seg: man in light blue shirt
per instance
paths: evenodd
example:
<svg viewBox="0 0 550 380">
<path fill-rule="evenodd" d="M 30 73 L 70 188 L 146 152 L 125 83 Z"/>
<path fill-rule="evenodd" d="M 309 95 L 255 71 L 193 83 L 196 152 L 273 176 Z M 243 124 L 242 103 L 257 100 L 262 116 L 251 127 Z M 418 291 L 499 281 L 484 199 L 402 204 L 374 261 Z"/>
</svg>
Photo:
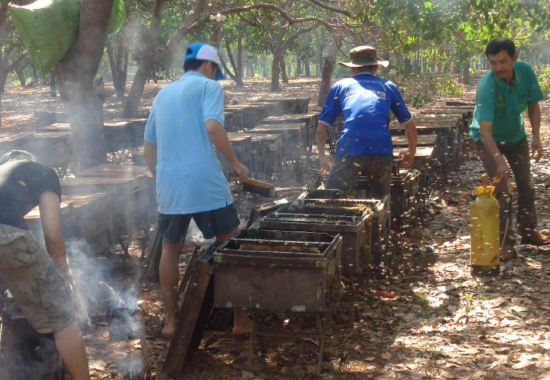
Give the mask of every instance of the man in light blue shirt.
<svg viewBox="0 0 550 380">
<path fill-rule="evenodd" d="M 220 242 L 224 242 L 236 232 L 240 223 L 227 182 L 212 145 L 218 149 L 232 165 L 240 181 L 248 178 L 248 169 L 239 162 L 235 155 L 224 130 L 223 91 L 217 80 L 224 79 L 220 66 L 220 61 L 217 51 L 211 46 L 200 42 L 187 47 L 184 64 L 185 73 L 181 79 L 163 88 L 157 95 L 153 103 L 145 130 L 144 157 L 152 173 L 155 177 L 159 217 L 159 229 L 163 239 L 162 254 L 160 264 L 160 282 L 166 310 L 166 323 L 162 331 L 163 335 L 170 337 L 174 334 L 176 326 L 176 299 L 179 276 L 178 265 L 179 253 L 192 217 L 206 239 L 215 237 Z M 235 311 L 234 335 L 249 333 L 251 325 L 244 310 Z"/>
</svg>

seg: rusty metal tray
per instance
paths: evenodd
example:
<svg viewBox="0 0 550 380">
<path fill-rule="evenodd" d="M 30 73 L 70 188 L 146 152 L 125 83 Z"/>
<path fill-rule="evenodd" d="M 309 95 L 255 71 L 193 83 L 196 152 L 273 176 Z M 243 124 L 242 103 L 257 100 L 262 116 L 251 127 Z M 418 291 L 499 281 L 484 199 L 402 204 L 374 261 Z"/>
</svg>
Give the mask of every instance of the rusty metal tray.
<svg viewBox="0 0 550 380">
<path fill-rule="evenodd" d="M 214 256 L 215 307 L 242 308 L 255 311 L 273 312 L 326 313 L 336 310 L 341 296 L 340 268 L 342 237 L 316 233 L 281 231 L 268 232 L 262 229 L 242 231 L 216 249 Z M 279 238 L 291 240 L 274 240 L 270 238 Z"/>
</svg>

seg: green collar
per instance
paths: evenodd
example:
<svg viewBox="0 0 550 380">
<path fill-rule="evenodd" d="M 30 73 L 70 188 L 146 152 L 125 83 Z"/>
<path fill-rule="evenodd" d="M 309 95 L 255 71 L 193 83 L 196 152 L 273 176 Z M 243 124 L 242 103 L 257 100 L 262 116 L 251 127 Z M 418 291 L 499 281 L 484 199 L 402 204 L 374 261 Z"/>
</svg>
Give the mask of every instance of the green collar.
<svg viewBox="0 0 550 380">
<path fill-rule="evenodd" d="M 498 76 L 497 74 L 493 72 L 496 83 L 501 87 L 507 87 L 509 86 L 507 82 L 503 79 L 499 77 Z M 514 67 L 514 81 L 512 85 L 513 86 L 521 82 Z"/>
</svg>

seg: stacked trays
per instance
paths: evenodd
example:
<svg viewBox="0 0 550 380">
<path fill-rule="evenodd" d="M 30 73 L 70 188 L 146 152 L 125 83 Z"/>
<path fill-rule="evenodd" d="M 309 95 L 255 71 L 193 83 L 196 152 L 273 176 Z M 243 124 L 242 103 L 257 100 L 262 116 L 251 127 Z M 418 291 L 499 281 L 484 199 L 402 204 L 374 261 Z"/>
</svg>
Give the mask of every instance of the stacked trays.
<svg viewBox="0 0 550 380">
<path fill-rule="evenodd" d="M 369 212 L 371 222 L 368 234 L 368 247 L 359 245 L 358 246 L 348 245 L 346 250 L 346 239 L 344 245 L 342 259 L 344 266 L 344 272 L 361 273 L 370 259 L 370 255 L 372 252 L 375 267 L 382 261 L 386 261 L 389 251 L 389 241 L 391 224 L 390 213 L 390 196 L 386 194 L 379 199 L 365 199 L 368 192 L 364 189 L 353 192 L 344 192 L 337 190 L 325 190 L 319 189 L 302 194 L 297 202 L 304 205 L 320 207 L 346 208 L 363 207 Z M 360 258 L 361 265 L 352 271 L 346 269 L 346 264 L 349 266 L 353 257 L 356 261 Z M 350 198 L 350 196 L 356 196 L 356 199 Z M 354 247 L 353 251 L 350 247 Z"/>
<path fill-rule="evenodd" d="M 371 240 L 372 234 L 371 230 L 373 213 L 370 206 L 359 202 L 347 205 L 301 204 L 307 200 L 300 200 L 293 204 L 282 208 L 266 216 L 261 222 L 262 228 L 290 231 L 300 231 L 319 232 L 342 235 L 342 272 L 346 274 L 351 273 L 360 274 L 366 266 L 371 247 Z"/>
</svg>

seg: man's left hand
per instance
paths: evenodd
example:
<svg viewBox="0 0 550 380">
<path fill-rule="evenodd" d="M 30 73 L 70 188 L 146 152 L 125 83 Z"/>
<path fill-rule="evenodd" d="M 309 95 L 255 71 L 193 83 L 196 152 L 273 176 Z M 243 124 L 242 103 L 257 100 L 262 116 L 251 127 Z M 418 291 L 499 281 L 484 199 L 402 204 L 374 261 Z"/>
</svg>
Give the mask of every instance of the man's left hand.
<svg viewBox="0 0 550 380">
<path fill-rule="evenodd" d="M 535 159 L 535 162 L 539 162 L 540 158 L 542 157 L 543 151 L 541 143 L 540 138 L 533 138 L 532 143 L 532 153 L 531 157 Z"/>
<path fill-rule="evenodd" d="M 413 165 L 415 156 L 415 153 L 413 153 L 409 151 L 402 153 L 399 156 L 400 161 L 401 159 L 402 166 L 404 169 L 408 169 L 409 168 Z"/>
</svg>

